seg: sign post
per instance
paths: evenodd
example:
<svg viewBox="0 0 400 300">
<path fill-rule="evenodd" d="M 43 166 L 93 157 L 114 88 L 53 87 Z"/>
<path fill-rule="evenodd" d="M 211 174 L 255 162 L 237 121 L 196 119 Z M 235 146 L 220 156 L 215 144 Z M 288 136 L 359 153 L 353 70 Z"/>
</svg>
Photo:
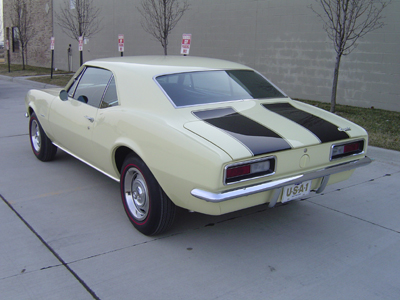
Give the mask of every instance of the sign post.
<svg viewBox="0 0 400 300">
<path fill-rule="evenodd" d="M 182 39 L 181 50 L 181 54 L 185 55 L 183 56 L 189 55 L 190 46 L 191 40 L 191 34 L 183 34 Z"/>
<path fill-rule="evenodd" d="M 8 70 L 9 74 L 11 72 L 10 69 L 10 50 L 9 41 L 7 38 L 6 43 L 7 56 L 8 60 Z"/>
<path fill-rule="evenodd" d="M 119 34 L 118 37 L 118 50 L 121 54 L 121 58 L 123 56 L 124 48 L 124 36 L 123 34 Z"/>
<path fill-rule="evenodd" d="M 80 36 L 78 40 L 79 44 L 78 49 L 80 53 L 80 65 L 84 64 L 83 63 L 83 36 Z"/>
<path fill-rule="evenodd" d="M 54 57 L 55 41 L 55 37 L 51 37 L 50 42 L 51 58 L 51 80 L 53 77 Z"/>
</svg>

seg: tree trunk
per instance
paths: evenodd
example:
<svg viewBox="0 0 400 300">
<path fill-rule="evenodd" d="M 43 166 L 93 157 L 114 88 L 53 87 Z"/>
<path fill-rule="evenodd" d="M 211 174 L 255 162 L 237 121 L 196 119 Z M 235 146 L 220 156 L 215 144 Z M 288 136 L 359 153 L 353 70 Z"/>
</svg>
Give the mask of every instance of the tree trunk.
<svg viewBox="0 0 400 300">
<path fill-rule="evenodd" d="M 163 3 L 163 18 L 164 24 L 163 31 L 164 29 L 163 36 L 163 40 L 164 46 L 163 44 L 164 50 L 164 55 L 167 55 L 167 50 L 168 38 L 167 21 L 167 5 L 166 0 L 164 0 Z"/>
<path fill-rule="evenodd" d="M 331 100 L 331 106 L 330 110 L 333 114 L 335 112 L 336 108 L 336 101 L 337 89 L 339 73 L 340 62 L 341 60 L 341 55 L 339 54 L 337 54 L 336 59 L 334 72 L 332 89 Z"/>
<path fill-rule="evenodd" d="M 163 41 L 164 55 L 167 55 L 167 44 L 166 40 Z"/>
<path fill-rule="evenodd" d="M 22 70 L 25 70 L 25 50 L 21 42 L 21 49 L 22 65 Z"/>
</svg>

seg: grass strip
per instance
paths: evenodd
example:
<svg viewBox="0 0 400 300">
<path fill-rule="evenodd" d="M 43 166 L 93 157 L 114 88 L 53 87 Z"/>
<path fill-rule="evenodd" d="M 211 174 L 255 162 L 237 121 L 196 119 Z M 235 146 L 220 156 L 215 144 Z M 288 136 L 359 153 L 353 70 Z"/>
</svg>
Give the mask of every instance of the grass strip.
<svg viewBox="0 0 400 300">
<path fill-rule="evenodd" d="M 369 145 L 389 149 L 400 151 L 400 112 L 390 111 L 379 109 L 357 107 L 337 104 L 336 107 L 336 114 L 349 120 L 361 126 L 366 129 L 369 135 Z M 47 75 L 49 76 L 31 77 L 28 80 L 33 80 L 62 87 L 66 86 L 72 75 L 60 70 L 54 72 L 53 80 L 50 77 L 50 68 L 27 66 L 23 71 L 21 65 L 11 65 L 11 72 L 9 73 L 7 64 L 0 64 L 0 74 L 3 75 L 16 77 L 21 76 L 32 76 Z M 303 102 L 316 106 L 328 111 L 330 110 L 330 103 L 299 99 L 295 99 Z"/>
</svg>

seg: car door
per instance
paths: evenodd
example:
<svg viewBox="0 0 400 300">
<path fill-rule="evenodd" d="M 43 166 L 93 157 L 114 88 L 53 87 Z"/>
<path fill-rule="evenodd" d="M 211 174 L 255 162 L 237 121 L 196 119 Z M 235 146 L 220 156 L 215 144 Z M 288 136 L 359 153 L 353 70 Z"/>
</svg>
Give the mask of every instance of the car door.
<svg viewBox="0 0 400 300">
<path fill-rule="evenodd" d="M 92 140 L 92 135 L 97 124 L 96 119 L 101 102 L 106 88 L 112 76 L 112 72 L 104 69 L 92 67 L 86 67 L 77 78 L 68 90 L 68 99 L 65 100 L 57 99 L 52 103 L 49 119 L 56 144 L 76 156 L 90 163 L 92 162 L 93 145 Z"/>
</svg>

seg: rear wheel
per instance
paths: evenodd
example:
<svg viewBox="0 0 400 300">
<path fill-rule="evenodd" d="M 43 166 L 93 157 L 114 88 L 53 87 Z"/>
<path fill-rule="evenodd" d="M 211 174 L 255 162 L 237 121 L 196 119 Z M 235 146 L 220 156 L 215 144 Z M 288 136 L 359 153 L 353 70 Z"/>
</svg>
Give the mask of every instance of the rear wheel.
<svg viewBox="0 0 400 300">
<path fill-rule="evenodd" d="M 48 138 L 40 124 L 35 113 L 32 113 L 30 117 L 29 123 L 29 127 L 30 141 L 33 152 L 38 159 L 42 161 L 49 161 L 53 160 L 55 156 L 57 151 L 57 147 L 53 145 L 50 139 Z"/>
<path fill-rule="evenodd" d="M 170 228 L 174 220 L 176 207 L 164 192 L 151 172 L 142 160 L 130 154 L 125 160 L 122 168 L 120 186 L 121 184 L 121 194 L 125 212 L 132 223 L 137 230 L 146 235 L 155 235 L 163 232 Z"/>
</svg>

